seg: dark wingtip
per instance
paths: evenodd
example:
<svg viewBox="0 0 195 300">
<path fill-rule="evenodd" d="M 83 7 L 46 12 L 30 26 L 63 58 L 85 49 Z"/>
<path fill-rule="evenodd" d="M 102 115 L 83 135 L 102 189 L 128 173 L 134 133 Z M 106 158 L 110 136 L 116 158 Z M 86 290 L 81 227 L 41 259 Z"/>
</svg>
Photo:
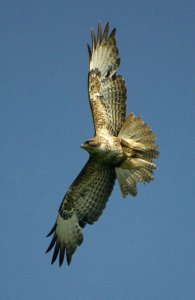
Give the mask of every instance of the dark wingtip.
<svg viewBox="0 0 195 300">
<path fill-rule="evenodd" d="M 116 44 L 115 38 L 116 32 L 116 28 L 114 28 L 111 32 L 109 36 L 108 40 L 113 39 Z"/>
<path fill-rule="evenodd" d="M 94 32 L 92 29 L 91 33 L 92 45 L 92 46 L 93 51 L 96 47 L 97 45 L 96 37 Z"/>
<path fill-rule="evenodd" d="M 56 225 L 58 224 L 55 223 L 51 230 L 46 236 L 47 237 L 48 237 L 53 234 L 56 228 Z"/>
<path fill-rule="evenodd" d="M 72 257 L 72 254 L 70 254 L 66 253 L 66 257 L 68 266 L 70 265 Z"/>
<path fill-rule="evenodd" d="M 103 31 L 108 32 L 110 27 L 110 26 L 109 22 L 107 22 L 105 28 L 105 30 Z"/>
<path fill-rule="evenodd" d="M 47 253 L 52 249 L 55 244 L 56 240 L 56 236 L 54 233 L 53 239 L 52 237 L 51 243 L 50 243 L 48 248 L 45 253 Z"/>
<path fill-rule="evenodd" d="M 103 33 L 102 40 L 103 44 L 104 42 L 105 44 L 107 39 L 110 26 L 109 27 L 109 22 L 107 22 Z"/>
<path fill-rule="evenodd" d="M 116 28 L 113 28 L 113 29 L 110 35 L 115 36 L 116 32 Z"/>
<path fill-rule="evenodd" d="M 56 261 L 60 248 L 58 244 L 56 243 L 53 255 L 51 263 L 52 264 Z"/>
<path fill-rule="evenodd" d="M 99 21 L 98 26 L 97 40 L 98 44 L 100 44 L 102 40 L 102 25 L 101 21 Z"/>
<path fill-rule="evenodd" d="M 63 263 L 64 259 L 65 252 L 65 248 L 60 248 L 59 262 L 59 267 L 61 267 Z"/>
<path fill-rule="evenodd" d="M 92 55 L 90 46 L 87 42 L 87 46 L 89 58 L 90 61 Z"/>
</svg>

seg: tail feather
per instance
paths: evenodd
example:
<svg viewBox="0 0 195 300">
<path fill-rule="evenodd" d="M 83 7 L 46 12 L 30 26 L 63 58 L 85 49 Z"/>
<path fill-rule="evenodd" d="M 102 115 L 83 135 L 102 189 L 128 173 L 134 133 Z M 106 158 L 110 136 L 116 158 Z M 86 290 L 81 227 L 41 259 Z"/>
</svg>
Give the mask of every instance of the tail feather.
<svg viewBox="0 0 195 300">
<path fill-rule="evenodd" d="M 147 134 L 149 135 L 144 135 L 139 138 L 136 138 L 137 143 L 138 142 L 147 143 L 155 142 L 156 138 L 156 135 L 152 133 Z"/>
<path fill-rule="evenodd" d="M 123 149 L 123 152 L 126 157 L 119 167 L 117 165 L 116 172 L 117 176 L 120 186 L 122 194 L 125 197 L 129 193 L 134 196 L 137 194 L 137 190 L 136 186 L 137 182 L 149 182 L 154 178 L 153 174 L 153 170 L 156 169 L 156 165 L 153 161 L 153 159 L 157 158 L 159 155 L 158 147 L 155 142 L 156 137 L 149 126 L 145 123 L 141 117 L 135 117 L 133 113 L 131 113 L 125 122 L 118 136 L 121 140 L 121 145 Z"/>
<path fill-rule="evenodd" d="M 118 168 L 118 167 L 114 170 L 116 170 L 116 172 L 119 183 L 123 197 L 127 197 L 125 196 L 129 193 L 134 196 L 136 196 L 137 193 L 136 182 L 131 173 L 133 173 L 130 170 L 126 169 Z"/>
<path fill-rule="evenodd" d="M 125 139 L 126 138 L 128 138 L 133 137 L 133 136 L 142 125 L 144 124 L 142 119 L 143 118 L 139 117 L 136 118 L 133 113 L 130 113 L 130 114 L 123 125 L 120 132 L 118 136 Z"/>
<path fill-rule="evenodd" d="M 137 188 L 136 186 L 137 182 L 149 182 L 154 179 L 153 173 L 154 172 L 147 169 L 148 168 L 141 167 L 134 169 L 125 169 L 118 167 L 116 168 L 115 168 L 121 191 L 124 198 L 128 193 L 132 195 L 132 196 L 136 196 L 137 194 Z"/>
</svg>

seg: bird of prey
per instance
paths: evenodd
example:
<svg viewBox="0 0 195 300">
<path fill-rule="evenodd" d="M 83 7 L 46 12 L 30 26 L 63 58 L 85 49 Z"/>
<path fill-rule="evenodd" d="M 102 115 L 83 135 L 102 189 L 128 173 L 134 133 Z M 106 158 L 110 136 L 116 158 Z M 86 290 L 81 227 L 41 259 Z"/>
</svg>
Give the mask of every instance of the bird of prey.
<svg viewBox="0 0 195 300">
<path fill-rule="evenodd" d="M 83 143 L 81 147 L 89 152 L 89 159 L 80 173 L 71 185 L 63 198 L 55 224 L 48 236 L 53 235 L 51 242 L 46 252 L 48 252 L 54 247 L 52 262 L 53 264 L 59 255 L 59 264 L 61 267 L 66 253 L 67 264 L 69 265 L 76 248 L 81 245 L 83 238 L 82 228 L 87 224 L 93 224 L 102 214 L 117 178 L 118 180 L 123 197 L 130 193 L 134 197 L 137 193 L 136 182 L 148 182 L 153 179 L 153 170 L 157 167 L 153 160 L 159 156 L 159 152 L 155 140 L 156 138 L 150 127 L 145 123 L 141 117 L 137 117 L 131 112 L 126 119 L 126 105 L 127 91 L 123 77 L 116 73 L 120 64 L 119 52 L 116 43 L 115 28 L 109 35 L 109 23 L 107 23 L 104 30 L 99 22 L 97 37 L 93 31 L 91 32 L 92 42 L 92 48 L 88 44 L 89 60 L 88 87 L 89 101 L 92 113 L 95 130 L 94 136 Z"/>
</svg>

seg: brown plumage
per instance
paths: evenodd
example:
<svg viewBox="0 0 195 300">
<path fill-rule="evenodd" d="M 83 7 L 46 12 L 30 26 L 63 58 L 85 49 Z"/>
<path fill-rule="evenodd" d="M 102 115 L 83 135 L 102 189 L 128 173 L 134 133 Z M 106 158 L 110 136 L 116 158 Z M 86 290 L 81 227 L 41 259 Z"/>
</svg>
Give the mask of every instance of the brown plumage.
<svg viewBox="0 0 195 300">
<path fill-rule="evenodd" d="M 56 223 L 48 235 L 54 234 L 52 240 L 46 252 L 48 252 L 54 247 L 52 263 L 54 263 L 59 254 L 59 265 L 61 266 L 63 262 L 65 253 L 66 253 L 67 263 L 70 264 L 72 256 L 78 246 L 82 244 L 83 238 L 82 228 L 87 224 L 93 224 L 103 212 L 114 185 L 117 176 L 123 197 L 129 194 L 135 196 L 137 192 L 136 182 L 148 182 L 153 179 L 153 171 L 156 167 L 153 161 L 159 154 L 155 141 L 155 136 L 152 132 L 151 128 L 143 122 L 142 118 L 137 118 L 131 113 L 125 121 L 126 111 L 126 104 L 127 92 L 124 79 L 119 75 L 117 75 L 117 70 L 120 64 L 119 53 L 116 44 L 115 29 L 109 34 L 109 24 L 107 23 L 103 32 L 101 23 L 99 23 L 97 37 L 92 30 L 92 49 L 88 44 L 89 60 L 88 89 L 89 98 L 95 129 L 95 136 L 82 144 L 82 148 L 89 152 L 90 157 L 83 169 L 69 188 L 62 201 Z"/>
</svg>

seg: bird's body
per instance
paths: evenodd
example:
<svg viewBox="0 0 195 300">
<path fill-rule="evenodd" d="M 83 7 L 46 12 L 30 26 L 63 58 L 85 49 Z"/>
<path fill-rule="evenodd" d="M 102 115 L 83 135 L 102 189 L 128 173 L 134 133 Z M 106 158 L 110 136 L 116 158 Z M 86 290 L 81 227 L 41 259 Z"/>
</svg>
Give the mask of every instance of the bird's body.
<svg viewBox="0 0 195 300">
<path fill-rule="evenodd" d="M 72 256 L 78 246 L 82 244 L 83 238 L 82 228 L 87 224 L 93 224 L 101 215 L 111 193 L 117 177 L 123 197 L 129 194 L 134 196 L 138 193 L 136 185 L 138 181 L 149 182 L 153 177 L 153 170 L 157 167 L 152 160 L 159 155 L 155 141 L 155 136 L 152 132 L 150 127 L 144 123 L 141 117 L 136 118 L 132 113 L 126 118 L 126 96 L 127 92 L 124 79 L 116 73 L 120 63 L 118 55 L 118 50 L 116 46 L 115 28 L 108 37 L 109 27 L 108 22 L 103 33 L 101 23 L 99 23 L 98 29 L 97 40 L 92 30 L 92 49 L 88 46 L 90 62 L 88 81 L 89 100 L 92 112 L 95 130 L 95 135 L 80 146 L 90 154 L 89 159 L 83 169 L 69 188 L 62 201 L 56 222 L 49 235 L 53 234 L 53 238 L 47 250 L 47 252 L 54 248 L 52 263 L 54 262 L 59 254 L 59 264 L 62 265 L 66 251 L 67 262 L 70 264 Z"/>
</svg>

